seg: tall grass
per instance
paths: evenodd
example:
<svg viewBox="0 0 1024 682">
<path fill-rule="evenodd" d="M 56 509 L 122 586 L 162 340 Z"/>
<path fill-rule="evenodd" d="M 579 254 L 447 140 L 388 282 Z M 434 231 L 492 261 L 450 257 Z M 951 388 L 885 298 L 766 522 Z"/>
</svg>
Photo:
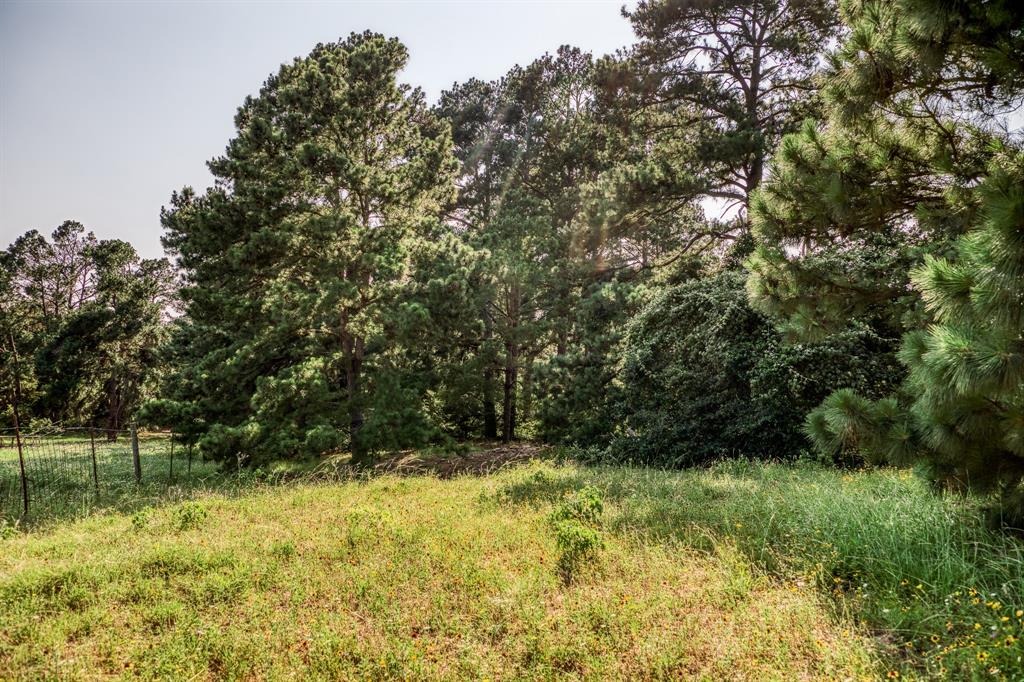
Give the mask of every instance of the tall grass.
<svg viewBox="0 0 1024 682">
<path fill-rule="evenodd" d="M 605 532 L 604 521 L 613 517 L 591 490 L 554 505 L 511 508 L 494 493 L 519 482 L 519 473 L 507 471 L 490 476 L 453 479 L 383 477 L 337 484 L 262 487 L 233 500 L 217 494 L 128 516 L 109 513 L 0 541 L 0 680 L 130 678 L 137 679 L 500 680 L 719 679 L 746 680 L 868 679 L 876 668 L 868 641 L 831 621 L 811 589 L 794 591 L 758 576 L 735 548 L 722 544 L 714 556 L 703 556 L 672 541 L 633 542 L 635 538 Z M 561 563 L 567 549 L 550 521 L 567 516 L 602 534 L 565 581 Z"/>
<path fill-rule="evenodd" d="M 593 484 L 616 504 L 615 526 L 622 532 L 658 538 L 674 538 L 699 549 L 712 550 L 717 542 L 728 541 L 766 570 L 794 584 L 813 583 L 826 593 L 841 617 L 853 619 L 872 630 L 901 674 L 1024 679 L 1024 632 L 1024 543 L 1008 534 L 988 530 L 972 500 L 934 493 L 909 471 L 888 469 L 848 472 L 807 464 L 776 464 L 739 461 L 683 472 L 620 468 L 542 468 L 523 473 L 521 480 L 505 489 L 502 495 L 517 502 L 557 497 L 565 490 Z"/>
<path fill-rule="evenodd" d="M 759 579 L 750 573 L 774 576 L 775 593 L 760 585 L 761 597 L 781 606 L 778 591 L 804 603 L 810 593 L 833 607 L 836 627 L 870 633 L 891 674 L 914 678 L 1024 680 L 1024 544 L 1013 536 L 987 529 L 973 499 L 935 493 L 907 470 L 881 469 L 846 472 L 814 465 L 737 461 L 686 471 L 541 463 L 489 476 L 448 481 L 390 478 L 281 488 L 257 485 L 259 478 L 224 477 L 213 500 L 239 496 L 240 500 L 209 503 L 210 519 L 187 504 L 126 517 L 115 514 L 7 541 L 0 569 L 15 571 L 0 583 L 12 620 L 0 632 L 0 656 L 27 656 L 47 670 L 52 660 L 35 656 L 61 650 L 82 608 L 52 609 L 42 623 L 35 622 L 39 589 L 19 592 L 21 581 L 37 582 L 57 571 L 100 573 L 87 586 L 99 592 L 83 598 L 80 589 L 40 586 L 41 591 L 85 599 L 92 618 L 154 619 L 172 596 L 191 620 L 213 623 L 219 615 L 150 584 L 146 567 L 135 567 L 139 542 L 159 531 L 221 548 L 231 567 L 244 566 L 255 575 L 270 575 L 281 566 L 300 561 L 286 582 L 232 584 L 242 595 L 224 602 L 231 618 L 269 619 L 285 630 L 273 641 L 284 644 L 301 619 L 327 618 L 318 602 L 304 602 L 301 617 L 252 609 L 252 603 L 271 608 L 276 593 L 330 593 L 346 627 L 367 625 L 370 645 L 363 662 L 337 662 L 346 673 L 366 674 L 390 648 L 417 647 L 400 632 L 382 631 L 345 605 L 359 602 L 369 576 L 388 576 L 389 591 L 375 603 L 384 622 L 443 589 L 459 604 L 457 639 L 477 643 L 455 669 L 427 667 L 427 676 L 494 671 L 514 657 L 518 672 L 535 674 L 554 659 L 519 659 L 524 631 L 537 638 L 557 621 L 575 634 L 596 607 L 585 601 L 601 580 L 565 581 L 557 570 L 560 547 L 552 534 L 549 511 L 589 485 L 603 502 L 601 533 L 610 544 L 596 563 L 630 573 L 630 586 L 599 598 L 602 617 L 621 617 L 624 631 L 639 633 L 673 613 L 688 618 L 705 606 L 732 623 L 733 595 L 748 593 Z M 810 651 L 790 633 L 780 641 L 776 625 L 766 631 L 771 609 L 766 601 L 751 632 L 716 630 L 728 645 L 716 646 L 711 633 L 687 626 L 678 637 L 704 637 L 690 653 L 730 650 L 714 671 L 782 669 L 789 651 Z M 510 604 L 500 585 L 542 580 L 541 592 L 519 595 L 511 638 L 498 649 L 469 623 L 494 604 Z M 577 665 L 586 670 L 627 671 L 612 661 L 626 650 L 598 637 Z M 677 602 L 676 586 L 710 580 L 708 570 L 716 576 L 705 592 L 710 602 Z M 223 566 L 188 570 L 189 580 L 211 591 L 221 588 Z M 484 590 L 462 573 L 504 561 L 493 586 Z M 187 660 L 191 650 L 184 644 L 144 635 L 142 644 L 166 647 L 167 660 Z M 230 654 L 243 671 L 267 671 L 275 666 L 247 650 Z M 645 590 L 653 606 L 639 621 L 626 618 L 622 599 L 640 599 Z M 558 589 L 572 590 L 581 612 L 560 621 Z M 139 570 L 154 592 L 137 608 L 131 598 Z M 567 656 L 574 638 L 549 633 L 557 642 L 543 656 Z M 450 622 L 447 606 L 421 615 L 433 623 Z M 651 659 L 633 661 L 630 674 L 653 670 Z M 54 546 L 61 546 L 67 567 L 51 567 Z M 696 570 L 692 552 L 705 552 L 710 563 Z M 345 564 L 320 565 L 343 548 Z M 242 642 L 248 631 L 240 624 L 229 631 Z M 813 656 L 841 651 L 832 643 Z M 5 632 L 25 635 L 4 643 Z M 121 508 L 130 513 L 142 497 Z M 809 611 L 796 619 L 815 622 Z"/>
</svg>

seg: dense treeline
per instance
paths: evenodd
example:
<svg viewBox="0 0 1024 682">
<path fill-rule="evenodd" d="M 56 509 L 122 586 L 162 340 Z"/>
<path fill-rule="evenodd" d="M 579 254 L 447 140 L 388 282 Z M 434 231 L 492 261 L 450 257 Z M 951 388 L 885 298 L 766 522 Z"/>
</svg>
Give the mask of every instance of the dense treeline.
<svg viewBox="0 0 1024 682">
<path fill-rule="evenodd" d="M 1024 151 L 1007 121 L 1024 96 L 1024 11 L 1013 2 L 741 0 L 702 3 L 644 0 L 625 13 L 638 42 L 600 59 L 567 45 L 492 82 L 475 79 L 455 84 L 431 107 L 421 91 L 398 82 L 409 55 L 400 41 L 369 32 L 324 45 L 282 67 L 237 111 L 235 137 L 209 167 L 217 182 L 203 193 L 183 188 L 163 211 L 164 245 L 181 272 L 181 316 L 160 315 L 173 279 L 166 263 L 139 260 L 125 243 L 98 242 L 66 223 L 47 241 L 30 232 L 5 254 L 4 382 L 20 377 L 21 404 L 36 418 L 121 423 L 128 414 L 175 429 L 212 459 L 247 464 L 347 450 L 361 463 L 386 450 L 473 438 L 536 438 L 579 446 L 596 459 L 664 465 L 693 464 L 724 456 L 791 457 L 810 452 L 829 461 L 923 463 L 938 483 L 999 493 L 1004 511 L 1024 508 Z"/>
<path fill-rule="evenodd" d="M 98 240 L 78 222 L 67 221 L 54 230 L 49 240 L 33 229 L 15 241 L 0 257 L 0 381 L 3 385 L 3 413 L 10 424 L 17 406 L 26 425 L 38 426 L 65 423 L 115 430 L 122 429 L 144 400 L 153 396 L 163 368 L 158 350 L 166 337 L 166 318 L 174 302 L 174 274 L 167 259 L 141 259 L 131 245 L 121 240 Z"/>
</svg>

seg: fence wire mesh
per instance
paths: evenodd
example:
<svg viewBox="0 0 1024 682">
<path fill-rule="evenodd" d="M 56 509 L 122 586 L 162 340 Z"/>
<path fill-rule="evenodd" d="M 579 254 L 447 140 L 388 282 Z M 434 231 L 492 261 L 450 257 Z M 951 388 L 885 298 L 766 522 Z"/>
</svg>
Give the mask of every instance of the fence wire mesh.
<svg viewBox="0 0 1024 682">
<path fill-rule="evenodd" d="M 190 487 L 212 473 L 211 466 L 194 460 L 190 449 L 183 446 L 168 433 L 139 433 L 137 438 L 139 457 L 138 477 L 134 461 L 132 435 L 129 430 L 109 430 L 85 428 L 69 428 L 58 430 L 21 434 L 21 457 L 24 462 L 24 479 L 28 500 L 28 511 L 26 515 L 17 438 L 13 430 L 0 431 L 0 518 L 19 519 L 27 522 L 57 516 L 73 516 L 119 501 L 128 496 L 155 495 L 171 487 Z"/>
</svg>

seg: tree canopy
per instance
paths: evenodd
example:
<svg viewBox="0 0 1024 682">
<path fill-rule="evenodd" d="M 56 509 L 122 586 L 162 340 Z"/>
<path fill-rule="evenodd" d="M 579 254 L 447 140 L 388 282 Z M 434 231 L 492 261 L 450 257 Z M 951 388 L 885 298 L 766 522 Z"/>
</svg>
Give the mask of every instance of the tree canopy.
<svg viewBox="0 0 1024 682">
<path fill-rule="evenodd" d="M 0 293 L 3 406 L 23 405 L 29 418 L 120 427 L 130 417 L 169 427 L 207 457 L 240 466 L 348 453 L 361 466 L 385 451 L 465 440 L 534 438 L 581 447 L 598 459 L 684 466 L 726 456 L 795 457 L 812 450 L 831 463 L 890 462 L 920 465 L 939 483 L 989 494 L 1005 520 L 1024 509 L 1024 362 L 1022 358 L 1022 136 L 1012 127 L 1024 98 L 1024 9 L 1009 0 L 979 3 L 938 0 L 642 0 L 623 13 L 637 39 L 613 55 L 597 56 L 566 45 L 490 80 L 469 77 L 428 102 L 423 92 L 400 81 L 410 56 L 401 41 L 368 31 L 320 45 L 276 70 L 238 109 L 225 153 L 211 160 L 212 187 L 176 191 L 161 215 L 168 261 L 141 259 L 125 241 L 101 241 L 70 220 L 47 238 L 31 230 L 4 251 Z"/>
</svg>

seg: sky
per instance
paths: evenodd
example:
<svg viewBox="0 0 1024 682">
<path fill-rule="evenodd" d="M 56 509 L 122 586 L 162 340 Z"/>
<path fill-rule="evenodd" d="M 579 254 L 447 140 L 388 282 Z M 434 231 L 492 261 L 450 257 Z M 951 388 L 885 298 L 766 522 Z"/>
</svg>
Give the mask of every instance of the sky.
<svg viewBox="0 0 1024 682">
<path fill-rule="evenodd" d="M 0 247 L 4 248 L 26 230 L 37 229 L 47 234 L 67 218 L 80 221 L 100 239 L 128 239 L 145 258 L 161 256 L 159 213 L 173 191 L 189 184 L 200 191 L 212 183 L 205 161 L 222 153 L 233 132 L 233 115 L 246 95 L 256 93 L 265 79 L 282 63 L 307 54 L 314 45 L 368 29 L 400 38 L 410 50 L 410 62 L 401 80 L 423 88 L 431 102 L 452 83 L 474 77 L 491 80 L 567 43 L 601 55 L 632 43 L 630 23 L 620 16 L 622 0 L 518 1 L 238 2 L 227 1 L 69 2 L 0 0 Z"/>
</svg>

